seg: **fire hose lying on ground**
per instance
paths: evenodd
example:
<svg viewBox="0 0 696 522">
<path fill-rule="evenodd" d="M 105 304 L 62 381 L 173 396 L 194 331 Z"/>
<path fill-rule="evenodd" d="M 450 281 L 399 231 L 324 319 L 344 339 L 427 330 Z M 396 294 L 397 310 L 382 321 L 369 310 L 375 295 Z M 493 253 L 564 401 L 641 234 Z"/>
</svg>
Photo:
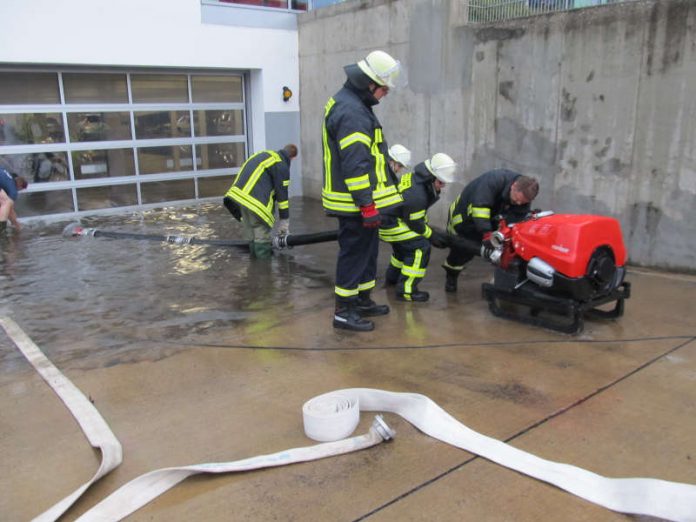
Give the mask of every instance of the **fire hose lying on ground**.
<svg viewBox="0 0 696 522">
<path fill-rule="evenodd" d="M 649 478 L 608 478 L 572 465 L 546 460 L 470 429 L 450 415 L 428 397 L 413 393 L 401 393 L 365 388 L 352 388 L 327 393 L 307 401 L 303 407 L 303 419 L 306 436 L 323 443 L 225 463 L 211 463 L 156 470 L 137 477 L 119 488 L 81 516 L 80 521 L 115 521 L 124 518 L 188 477 L 200 473 L 221 473 L 258 469 L 314 460 L 368 448 L 393 437 L 394 433 L 378 415 L 367 434 L 348 438 L 359 425 L 359 411 L 382 411 L 399 415 L 425 434 L 509 468 L 556 486 L 589 501 L 614 511 L 680 521 L 696 521 L 696 485 Z M 35 519 L 41 521 L 55 521 L 76 501 L 90 485 L 122 463 L 121 444 L 93 405 L 48 359 L 11 318 L 0 317 L 0 324 L 23 354 L 66 405 L 80 425 L 92 446 L 100 448 L 103 462 L 92 479 Z"/>
</svg>

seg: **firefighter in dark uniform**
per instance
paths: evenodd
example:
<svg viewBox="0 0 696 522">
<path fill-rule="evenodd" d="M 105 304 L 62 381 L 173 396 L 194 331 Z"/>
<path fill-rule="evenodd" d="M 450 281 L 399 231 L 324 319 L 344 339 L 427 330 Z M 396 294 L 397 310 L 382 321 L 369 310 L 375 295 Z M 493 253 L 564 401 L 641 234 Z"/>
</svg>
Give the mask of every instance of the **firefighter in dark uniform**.
<svg viewBox="0 0 696 522">
<path fill-rule="evenodd" d="M 428 292 L 418 290 L 417 286 L 425 276 L 430 256 L 431 245 L 444 249 L 448 243 L 447 234 L 428 225 L 427 210 L 438 201 L 441 189 L 448 183 L 453 182 L 456 163 L 445 153 L 437 153 L 431 158 L 415 166 L 414 171 L 402 175 L 399 186 L 400 193 L 404 199 L 404 205 L 400 207 L 398 216 L 385 216 L 380 227 L 380 240 L 391 243 L 393 251 L 386 274 L 386 284 L 396 284 L 396 295 L 399 300 L 424 302 L 429 300 Z"/>
<path fill-rule="evenodd" d="M 289 232 L 289 209 L 288 190 L 290 179 L 290 161 L 297 156 L 298 150 L 294 144 L 289 144 L 279 151 L 266 150 L 257 153 L 248 158 L 239 171 L 234 182 L 223 198 L 224 205 L 236 219 L 243 222 L 245 239 L 249 240 L 251 253 L 260 259 L 268 259 L 272 256 L 271 232 L 275 222 L 274 209 L 274 201 L 278 208 L 278 234 L 286 236 Z"/>
<path fill-rule="evenodd" d="M 378 229 L 381 219 L 381 213 L 401 204 L 403 200 L 398 191 L 396 177 L 387 164 L 388 147 L 382 132 L 382 127 L 372 109 L 394 86 L 400 70 L 400 63 L 383 51 L 372 51 L 366 58 L 344 68 L 347 78 L 343 87 L 326 103 L 323 130 L 323 152 L 324 184 L 322 192 L 322 203 L 327 214 L 338 218 L 339 229 L 338 236 L 339 249 L 336 271 L 335 292 L 336 306 L 333 324 L 335 328 L 359 331 L 374 330 L 374 323 L 364 317 L 389 314 L 389 306 L 376 304 L 369 296 L 375 285 L 376 270 L 379 242 Z"/>
<path fill-rule="evenodd" d="M 537 180 L 508 169 L 495 169 L 484 173 L 465 186 L 461 194 L 450 206 L 447 228 L 449 234 L 482 243 L 482 256 L 486 257 L 492 250 L 489 240 L 490 233 L 497 229 L 499 216 L 503 216 L 510 224 L 525 218 L 530 210 L 530 202 L 538 195 L 539 185 Z M 466 265 L 474 256 L 471 252 L 457 247 L 456 241 L 453 240 L 449 254 L 443 266 L 446 272 L 445 291 L 450 292 L 457 292 L 457 278 Z"/>
</svg>

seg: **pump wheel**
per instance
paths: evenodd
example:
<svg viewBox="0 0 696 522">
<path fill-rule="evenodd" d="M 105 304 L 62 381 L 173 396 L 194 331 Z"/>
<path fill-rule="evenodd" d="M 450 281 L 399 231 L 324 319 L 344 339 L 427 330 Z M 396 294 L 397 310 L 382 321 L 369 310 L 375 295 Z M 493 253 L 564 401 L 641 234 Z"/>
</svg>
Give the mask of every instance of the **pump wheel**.
<svg viewBox="0 0 696 522">
<path fill-rule="evenodd" d="M 596 291 L 597 296 L 610 292 L 612 288 L 612 284 L 615 278 L 616 270 L 615 258 L 613 252 L 609 246 L 602 246 L 595 250 L 589 260 L 587 269 L 586 276 Z"/>
</svg>

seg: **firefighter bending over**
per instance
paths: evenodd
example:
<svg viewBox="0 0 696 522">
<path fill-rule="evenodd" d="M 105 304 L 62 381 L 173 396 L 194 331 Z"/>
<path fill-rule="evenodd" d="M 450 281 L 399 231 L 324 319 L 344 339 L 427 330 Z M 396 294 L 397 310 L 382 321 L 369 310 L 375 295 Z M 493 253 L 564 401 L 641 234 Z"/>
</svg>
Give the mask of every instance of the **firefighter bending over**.
<svg viewBox="0 0 696 522">
<path fill-rule="evenodd" d="M 0 232 L 4 232 L 7 227 L 7 221 L 11 222 L 17 232 L 20 230 L 21 226 L 17 218 L 15 207 L 15 202 L 18 197 L 18 192 L 25 189 L 28 184 L 24 177 L 13 174 L 0 167 Z"/>
<path fill-rule="evenodd" d="M 405 173 L 400 180 L 399 189 L 404 200 L 404 205 L 398 209 L 400 214 L 395 217 L 387 216 L 383 219 L 380 230 L 380 240 L 391 243 L 393 251 L 386 274 L 386 284 L 396 286 L 396 295 L 399 300 L 424 302 L 429 300 L 428 292 L 418 290 L 417 286 L 425 276 L 430 256 L 431 245 L 441 248 L 447 247 L 448 239 L 446 234 L 428 225 L 427 210 L 438 201 L 441 190 L 446 184 L 453 182 L 456 165 L 452 158 L 443 153 L 439 153 L 415 166 L 413 173 Z"/>
<path fill-rule="evenodd" d="M 334 328 L 358 331 L 374 330 L 374 323 L 364 317 L 389 314 L 389 306 L 376 304 L 369 296 L 375 285 L 379 241 L 378 230 L 381 220 L 381 212 L 401 204 L 403 200 L 398 192 L 396 176 L 387 166 L 388 148 L 382 132 L 382 127 L 372 109 L 394 86 L 400 70 L 400 63 L 384 51 L 373 51 L 357 63 L 344 66 L 347 79 L 342 88 L 326 103 L 323 127 L 323 152 L 324 184 L 322 192 L 322 203 L 327 214 L 338 218 L 339 231 L 338 236 L 339 249 L 336 268 Z"/>
<path fill-rule="evenodd" d="M 484 173 L 465 186 L 461 194 L 450 206 L 447 228 L 448 234 L 481 242 L 485 252 L 492 252 L 492 247 L 488 239 L 491 232 L 497 229 L 499 216 L 503 216 L 510 224 L 524 219 L 530 210 L 530 203 L 538 195 L 539 185 L 537 180 L 508 169 L 495 169 Z M 475 254 L 457 247 L 456 242 L 452 242 L 450 253 L 442 266 L 446 272 L 445 292 L 456 292 L 458 276 Z"/>
<path fill-rule="evenodd" d="M 277 230 L 278 234 L 286 236 L 289 232 L 289 210 L 288 189 L 290 181 L 290 161 L 298 155 L 298 148 L 293 144 L 289 144 L 279 151 L 265 150 L 252 155 L 241 167 L 232 185 L 225 195 L 223 201 L 224 205 L 237 220 L 241 221 L 244 227 L 244 238 L 250 241 L 250 250 L 252 255 L 259 259 L 268 259 L 272 256 L 271 233 L 275 222 L 274 209 L 274 200 L 277 205 L 279 218 Z"/>
</svg>

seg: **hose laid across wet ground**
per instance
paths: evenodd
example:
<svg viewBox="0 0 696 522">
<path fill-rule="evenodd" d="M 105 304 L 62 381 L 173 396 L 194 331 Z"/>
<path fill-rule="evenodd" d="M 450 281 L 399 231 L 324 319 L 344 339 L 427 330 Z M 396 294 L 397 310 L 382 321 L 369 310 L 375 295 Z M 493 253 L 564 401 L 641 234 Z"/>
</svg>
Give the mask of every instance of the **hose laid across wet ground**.
<svg viewBox="0 0 696 522">
<path fill-rule="evenodd" d="M 157 470 L 140 476 L 120 488 L 82 515 L 79 520 L 119 520 L 138 509 L 192 474 L 205 472 L 220 473 L 253 469 L 305 461 L 366 448 L 392 438 L 392 430 L 378 419 L 366 435 L 348 438 L 359 422 L 359 411 L 379 411 L 397 414 L 427 435 L 519 472 L 549 483 L 594 503 L 617 512 L 651 516 L 676 521 L 696 521 L 696 486 L 650 478 L 608 478 L 572 465 L 546 460 L 474 431 L 458 421 L 426 396 L 413 393 L 399 393 L 369 388 L 353 388 L 326 393 L 306 402 L 303 408 L 305 432 L 313 440 L 328 441 L 323 444 L 226 463 L 212 463 Z M 0 324 L 22 352 L 64 401 L 80 424 L 91 443 L 103 450 L 103 462 L 93 479 L 40 516 L 42 520 L 55 520 L 96 480 L 111 469 L 103 463 L 109 459 L 115 468 L 120 462 L 120 445 L 94 407 L 83 409 L 87 400 L 81 392 L 55 368 L 28 336 L 10 318 L 0 318 Z M 110 433 L 116 444 L 94 444 L 99 439 L 108 438 Z M 119 455 L 117 460 L 113 451 L 117 446 Z M 49 369 L 50 375 L 44 373 L 41 369 Z M 70 407 L 74 402 L 80 407 Z"/>
<path fill-rule="evenodd" d="M 149 234 L 101 230 L 102 229 L 83 227 L 75 222 L 65 226 L 62 235 L 67 238 L 80 238 L 99 237 L 113 239 L 123 239 L 156 241 L 179 245 L 206 245 L 224 247 L 233 247 L 245 249 L 249 249 L 250 242 L 246 240 L 209 239 L 192 236 Z M 338 236 L 338 230 L 332 230 L 313 233 L 285 235 L 275 236 L 272 240 L 272 246 L 277 249 L 291 248 L 297 246 L 336 241 Z"/>
</svg>

